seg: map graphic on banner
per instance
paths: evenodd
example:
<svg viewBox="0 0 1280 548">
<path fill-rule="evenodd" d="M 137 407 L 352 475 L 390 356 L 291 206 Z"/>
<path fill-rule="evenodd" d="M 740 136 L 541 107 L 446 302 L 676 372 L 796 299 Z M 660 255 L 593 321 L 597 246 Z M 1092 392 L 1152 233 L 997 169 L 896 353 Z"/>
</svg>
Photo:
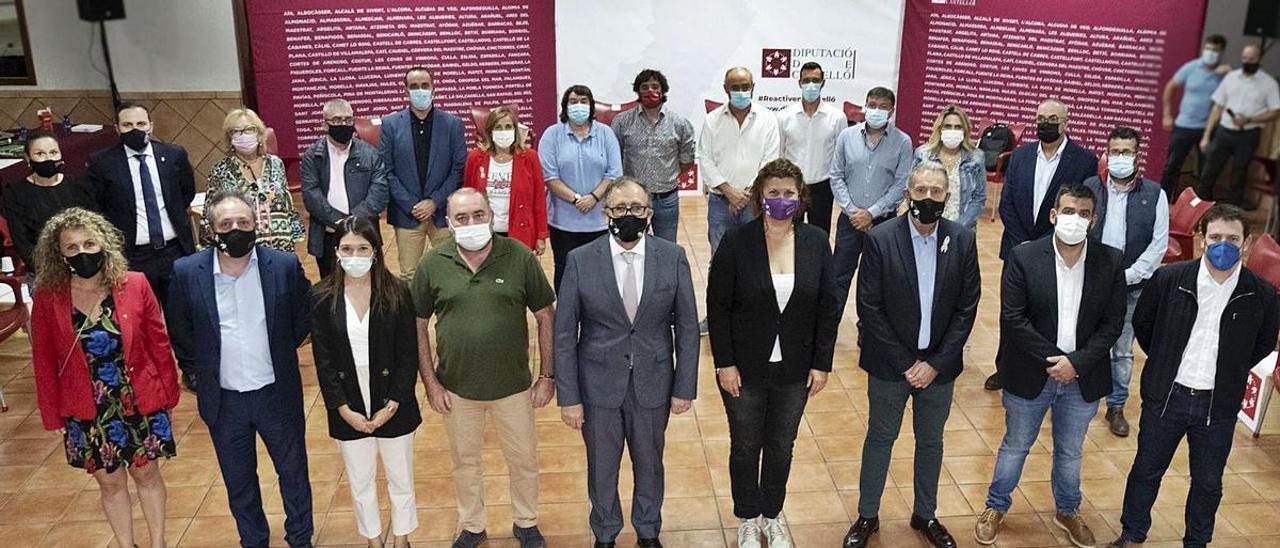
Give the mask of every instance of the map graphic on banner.
<svg viewBox="0 0 1280 548">
<path fill-rule="evenodd" d="M 539 131 L 555 122 L 554 0 L 435 0 L 431 2 L 408 0 L 247 0 L 247 8 L 258 108 L 263 120 L 276 131 L 281 157 L 294 158 L 323 135 L 321 110 L 325 101 L 338 97 L 348 99 L 358 117 L 374 119 L 408 107 L 403 80 L 407 68 L 425 66 L 434 74 L 433 106 L 461 117 L 468 127 L 468 138 L 474 129 L 471 111 L 511 103 L 519 104 L 521 121 Z"/>
<path fill-rule="evenodd" d="M 1099 2 L 1095 0 L 908 0 L 904 23 L 897 122 L 917 143 L 929 135 L 936 114 L 949 103 L 958 104 L 979 121 L 1026 125 L 1029 129 L 1023 139 L 1034 139 L 1034 109 L 1043 98 L 1058 98 L 1070 107 L 1068 135 L 1097 155 L 1105 149 L 1106 136 L 1117 124 L 1133 127 L 1142 133 L 1146 177 L 1158 179 L 1166 154 L 1169 133 L 1161 128 L 1160 98 L 1164 84 L 1179 67 L 1197 56 L 1206 0 L 1149 0 L 1141 2 Z"/>
</svg>

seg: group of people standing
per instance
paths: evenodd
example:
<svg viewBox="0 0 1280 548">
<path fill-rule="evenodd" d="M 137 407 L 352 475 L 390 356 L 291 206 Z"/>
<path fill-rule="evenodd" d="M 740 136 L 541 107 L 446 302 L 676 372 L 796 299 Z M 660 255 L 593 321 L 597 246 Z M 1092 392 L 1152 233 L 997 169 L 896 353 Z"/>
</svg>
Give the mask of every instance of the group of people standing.
<svg viewBox="0 0 1280 548">
<path fill-rule="evenodd" d="M 470 548 L 487 540 L 481 448 L 486 421 L 495 420 L 510 479 L 512 532 L 522 547 L 540 547 L 535 410 L 556 400 L 564 423 L 582 432 L 587 454 L 591 530 L 598 548 L 613 547 L 624 523 L 617 489 L 623 449 L 629 450 L 635 484 L 631 515 L 640 547 L 661 547 L 664 433 L 671 415 L 688 412 L 696 396 L 700 332 L 707 334 L 731 439 L 729 465 L 739 547 L 792 546 L 782 514 L 795 438 L 806 403 L 827 385 L 841 318 L 855 278 L 861 367 L 868 372 L 868 426 L 862 456 L 858 511 L 843 546 L 864 547 L 879 529 L 878 506 L 909 398 L 915 438 L 913 527 L 934 547 L 957 543 L 935 514 L 945 426 L 981 294 L 975 227 L 986 200 L 984 162 L 965 109 L 949 104 L 937 114 L 930 137 L 918 147 L 892 121 L 896 98 L 885 86 L 867 92 L 864 121 L 852 126 L 822 98 L 823 69 L 807 62 L 798 73 L 801 101 L 775 113 L 753 104 L 754 79 L 743 66 L 725 72 L 726 103 L 707 114 L 695 141 L 692 123 L 664 106 L 671 87 L 660 71 L 642 70 L 632 84 L 640 105 L 605 124 L 595 121 L 595 99 L 587 86 L 570 86 L 560 100 L 560 119 L 532 149 L 514 108 L 492 110 L 468 153 L 461 120 L 432 106 L 433 79 L 424 67 L 404 74 L 407 108 L 383 119 L 379 144 L 356 139 L 354 110 L 343 98 L 323 104 L 323 136 L 302 154 L 302 198 L 310 217 L 305 231 L 278 157 L 265 152 L 269 130 L 252 110 L 236 108 L 223 123 L 228 154 L 211 172 L 202 220 L 206 246 L 198 252 L 186 208 L 195 194 L 192 168 L 182 148 L 152 139 L 148 110 L 126 103 L 115 114 L 122 143 L 92 155 L 86 181 L 64 177 L 56 138 L 34 132 L 24 149 L 33 173 L 6 190 L 0 204 L 33 276 L 32 348 L 44 426 L 63 431 L 68 463 L 94 475 L 118 543 L 133 546 L 127 477 L 136 482 L 153 546 L 164 546 L 164 484 L 154 460 L 177 454 L 170 412 L 179 401 L 179 379 L 196 393 L 200 418 L 208 425 L 242 546 L 267 546 L 270 537 L 257 475 L 257 438 L 261 436 L 279 477 L 288 545 L 309 546 L 314 533 L 298 348 L 311 344 L 330 431 L 344 455 L 359 532 L 373 546 L 405 546 L 418 524 L 413 478 L 413 435 L 422 420 L 415 388 L 421 378 L 429 408 L 445 417 L 459 520 L 453 547 Z M 1068 137 L 1068 105 L 1048 98 L 1036 110 L 1036 140 L 1013 151 L 999 208 L 1003 220 L 1000 346 L 989 388 L 1004 390 L 1005 431 L 987 501 L 973 533 L 980 544 L 995 543 L 1030 448 L 1052 409 L 1054 520 L 1079 547 L 1096 544 L 1080 513 L 1079 475 L 1085 431 L 1106 396 L 1108 426 L 1117 437 L 1130 434 L 1124 412 L 1136 338 L 1149 356 L 1142 382 L 1143 412 L 1117 547 L 1144 541 L 1161 477 L 1183 435 L 1192 443 L 1192 485 L 1187 504 L 1187 544 L 1208 543 L 1246 371 L 1274 347 L 1279 324 L 1274 289 L 1238 263 L 1248 244 L 1248 225 L 1238 207 L 1218 204 L 1201 219 L 1205 258 L 1159 268 L 1168 239 L 1168 192 L 1139 173 L 1142 135 L 1120 126 L 1109 135 L 1104 173 L 1096 156 Z M 704 320 L 700 323 L 689 260 L 678 244 L 677 176 L 696 162 L 707 193 L 711 259 Z M 391 502 L 390 533 L 382 531 L 376 482 L 380 457 Z M 305 236 L 322 276 L 313 288 L 293 248 Z M 395 235 L 400 277 L 387 265 L 380 223 L 384 210 Z M 1267 120 L 1231 100 L 1212 97 L 1241 127 Z M 527 313 L 535 317 L 538 372 L 531 369 Z M 556 268 L 549 283 L 537 259 L 550 242 Z"/>
</svg>

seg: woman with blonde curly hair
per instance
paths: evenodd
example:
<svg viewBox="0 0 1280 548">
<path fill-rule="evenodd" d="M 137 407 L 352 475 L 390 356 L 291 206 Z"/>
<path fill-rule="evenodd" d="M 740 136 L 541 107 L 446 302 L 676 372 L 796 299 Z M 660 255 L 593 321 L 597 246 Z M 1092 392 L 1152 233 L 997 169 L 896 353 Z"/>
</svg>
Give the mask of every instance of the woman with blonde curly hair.
<svg viewBox="0 0 1280 548">
<path fill-rule="evenodd" d="M 31 339 L 40 415 L 45 429 L 62 431 L 67 463 L 92 475 L 99 483 L 102 506 L 120 548 L 134 548 L 128 476 L 135 482 L 153 547 L 164 547 L 165 487 L 156 459 L 174 457 L 176 449 L 169 413 L 178 403 L 179 391 L 175 362 L 159 305 L 144 274 L 128 271 L 120 233 L 105 217 L 81 208 L 70 208 L 52 217 L 42 229 L 33 254 L 37 265 L 37 289 L 32 301 Z"/>
<path fill-rule="evenodd" d="M 207 186 L 208 193 L 233 189 L 253 197 L 257 222 L 258 243 L 283 251 L 294 252 L 296 243 L 303 240 L 304 231 L 301 217 L 296 207 L 286 179 L 285 169 L 282 159 L 266 152 L 267 129 L 264 123 L 252 109 L 236 108 L 228 112 L 222 125 L 227 155 L 212 166 Z"/>
</svg>

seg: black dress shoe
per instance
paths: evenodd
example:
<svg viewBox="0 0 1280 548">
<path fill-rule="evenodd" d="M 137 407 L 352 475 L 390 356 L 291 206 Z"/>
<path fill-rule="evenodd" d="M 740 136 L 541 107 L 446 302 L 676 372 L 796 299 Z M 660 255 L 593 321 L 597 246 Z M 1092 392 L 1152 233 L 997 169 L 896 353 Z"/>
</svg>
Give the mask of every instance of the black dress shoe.
<svg viewBox="0 0 1280 548">
<path fill-rule="evenodd" d="M 197 386 L 197 381 L 195 373 L 192 371 L 183 371 L 181 375 L 182 383 L 186 389 L 192 392 L 196 392 Z"/>
<path fill-rule="evenodd" d="M 606 542 L 597 540 L 594 543 L 594 548 L 615 548 L 615 541 L 610 541 Z"/>
<path fill-rule="evenodd" d="M 988 377 L 984 383 L 984 389 L 990 391 L 998 391 L 1004 389 L 998 371 Z"/>
<path fill-rule="evenodd" d="M 850 528 L 843 541 L 842 548 L 862 548 L 867 545 L 871 536 L 878 532 L 879 526 L 879 522 L 878 518 L 866 518 L 859 516 Z"/>
<path fill-rule="evenodd" d="M 925 520 L 913 514 L 910 521 L 911 528 L 923 533 L 930 545 L 939 548 L 956 548 L 957 544 L 955 540 L 943 525 L 937 519 Z"/>
<path fill-rule="evenodd" d="M 637 544 L 639 548 L 663 548 L 658 538 L 640 538 Z"/>
</svg>

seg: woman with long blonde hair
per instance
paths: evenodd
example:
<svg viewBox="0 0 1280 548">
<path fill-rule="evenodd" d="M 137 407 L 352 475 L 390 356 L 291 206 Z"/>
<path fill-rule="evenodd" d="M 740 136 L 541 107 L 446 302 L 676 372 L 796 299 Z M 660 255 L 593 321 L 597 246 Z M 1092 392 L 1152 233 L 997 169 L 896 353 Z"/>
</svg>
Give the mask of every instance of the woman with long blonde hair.
<svg viewBox="0 0 1280 548">
<path fill-rule="evenodd" d="M 983 209 L 986 197 L 986 176 L 983 152 L 970 136 L 972 128 L 966 110 L 955 105 L 947 105 L 937 116 L 933 125 L 933 130 L 928 140 L 915 150 L 917 164 L 924 161 L 936 161 L 944 166 L 948 175 L 949 198 L 944 205 L 943 218 L 957 222 L 972 230 L 976 229 L 977 220 Z"/>
</svg>

